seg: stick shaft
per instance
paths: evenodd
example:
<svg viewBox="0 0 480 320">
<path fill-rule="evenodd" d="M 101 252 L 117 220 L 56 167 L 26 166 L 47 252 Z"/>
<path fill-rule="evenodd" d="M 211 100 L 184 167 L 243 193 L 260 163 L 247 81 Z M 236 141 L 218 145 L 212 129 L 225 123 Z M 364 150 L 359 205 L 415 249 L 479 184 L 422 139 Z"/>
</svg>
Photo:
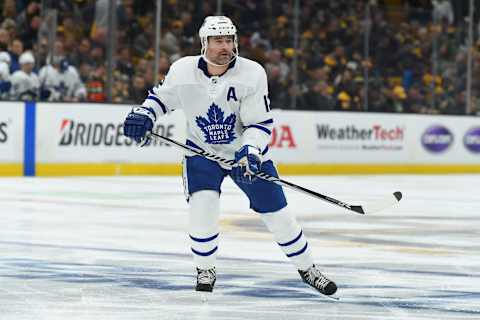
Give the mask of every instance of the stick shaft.
<svg viewBox="0 0 480 320">
<path fill-rule="evenodd" d="M 262 179 L 276 184 L 281 186 L 295 190 L 316 198 L 351 211 L 361 214 L 365 213 L 361 206 L 350 205 L 336 199 L 306 188 L 285 180 L 275 177 L 263 172 L 256 174 L 256 176 Z M 201 150 L 195 148 L 184 144 L 164 136 L 155 133 L 151 133 L 151 136 L 161 139 L 179 148 L 193 153 L 199 155 L 223 165 L 230 169 L 235 163 L 233 160 L 228 160 L 211 153 Z"/>
</svg>

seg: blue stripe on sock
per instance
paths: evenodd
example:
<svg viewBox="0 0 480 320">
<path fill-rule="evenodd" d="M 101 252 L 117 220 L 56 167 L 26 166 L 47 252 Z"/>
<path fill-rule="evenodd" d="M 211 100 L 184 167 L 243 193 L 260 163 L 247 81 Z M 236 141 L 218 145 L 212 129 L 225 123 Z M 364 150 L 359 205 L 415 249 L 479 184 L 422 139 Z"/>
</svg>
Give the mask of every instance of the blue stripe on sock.
<svg viewBox="0 0 480 320">
<path fill-rule="evenodd" d="M 202 256 L 209 256 L 216 252 L 218 248 L 218 246 L 215 247 L 215 248 L 210 251 L 206 252 L 200 252 L 192 248 L 191 249 L 194 254 Z"/>
<path fill-rule="evenodd" d="M 303 233 L 303 231 L 301 231 L 298 236 L 294 239 L 288 242 L 281 244 L 283 243 L 277 243 L 281 246 L 288 246 L 294 243 L 299 240 Z"/>
<path fill-rule="evenodd" d="M 197 238 L 190 235 L 189 235 L 192 240 L 198 242 L 208 242 L 213 240 L 218 237 L 219 233 L 216 234 L 216 235 L 206 238 Z"/>
<path fill-rule="evenodd" d="M 305 252 L 308 246 L 308 243 L 306 243 L 304 247 L 300 250 L 296 252 L 289 254 L 285 255 L 288 257 L 293 257 L 301 254 Z"/>
</svg>

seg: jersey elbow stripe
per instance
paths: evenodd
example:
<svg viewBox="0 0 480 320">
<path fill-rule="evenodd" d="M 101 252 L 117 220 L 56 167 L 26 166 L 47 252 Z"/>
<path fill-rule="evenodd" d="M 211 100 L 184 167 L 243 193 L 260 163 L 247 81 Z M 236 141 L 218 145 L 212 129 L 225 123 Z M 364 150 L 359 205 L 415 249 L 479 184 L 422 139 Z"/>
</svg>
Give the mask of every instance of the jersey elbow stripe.
<svg viewBox="0 0 480 320">
<path fill-rule="evenodd" d="M 308 241 L 303 248 L 296 252 L 290 254 L 286 254 L 286 256 L 290 258 L 291 257 L 297 256 L 305 252 L 308 246 Z"/>
<path fill-rule="evenodd" d="M 165 105 L 160 101 L 160 99 L 153 95 L 148 95 L 146 99 L 152 100 L 156 102 L 161 108 L 164 114 L 168 113 L 167 112 L 167 109 Z"/>
<path fill-rule="evenodd" d="M 194 237 L 191 235 L 189 235 L 192 240 L 198 242 L 208 242 L 213 240 L 217 238 L 219 234 L 219 233 L 216 234 L 210 237 L 206 238 L 200 238 Z"/>
<path fill-rule="evenodd" d="M 298 241 L 301 237 L 303 233 L 303 231 L 300 231 L 300 232 L 297 237 L 296 237 L 292 240 L 285 243 L 278 243 L 279 246 L 288 246 L 293 244 Z"/>
<path fill-rule="evenodd" d="M 215 248 L 210 251 L 206 252 L 201 252 L 196 250 L 192 248 L 191 249 L 192 252 L 197 255 L 202 256 L 209 256 L 216 252 L 218 248 L 218 246 L 215 247 Z"/>
<path fill-rule="evenodd" d="M 269 149 L 268 144 L 263 151 L 261 153 L 262 156 L 266 154 L 267 153 Z"/>
<path fill-rule="evenodd" d="M 255 128 L 260 130 L 263 131 L 269 135 L 271 135 L 271 130 L 269 130 L 269 129 L 259 125 L 254 124 L 256 125 L 250 125 L 244 128 L 246 129 L 251 128 Z"/>
<path fill-rule="evenodd" d="M 274 120 L 273 122 L 273 119 L 270 119 L 257 123 L 263 125 L 273 124 Z"/>
</svg>

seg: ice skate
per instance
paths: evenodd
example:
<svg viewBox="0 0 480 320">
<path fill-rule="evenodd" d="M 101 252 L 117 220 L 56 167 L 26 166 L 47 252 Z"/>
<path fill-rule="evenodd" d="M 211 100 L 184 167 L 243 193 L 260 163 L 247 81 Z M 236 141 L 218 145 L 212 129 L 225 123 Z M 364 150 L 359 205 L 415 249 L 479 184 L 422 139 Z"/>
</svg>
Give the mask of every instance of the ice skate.
<svg viewBox="0 0 480 320">
<path fill-rule="evenodd" d="M 208 292 L 212 292 L 216 279 L 216 273 L 215 268 L 205 270 L 197 268 L 197 282 L 195 290 L 197 291 Z"/>
<path fill-rule="evenodd" d="M 312 265 L 310 268 L 305 271 L 299 270 L 298 271 L 303 281 L 321 293 L 328 296 L 332 295 L 337 291 L 337 287 L 335 283 L 324 276 L 316 266 Z"/>
</svg>

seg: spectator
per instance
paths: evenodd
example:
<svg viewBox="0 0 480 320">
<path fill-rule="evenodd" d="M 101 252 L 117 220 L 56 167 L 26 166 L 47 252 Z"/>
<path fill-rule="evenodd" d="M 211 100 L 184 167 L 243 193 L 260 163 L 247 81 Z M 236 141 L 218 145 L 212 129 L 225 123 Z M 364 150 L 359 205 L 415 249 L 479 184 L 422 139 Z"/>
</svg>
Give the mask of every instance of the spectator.
<svg viewBox="0 0 480 320">
<path fill-rule="evenodd" d="M 41 21 L 40 7 L 39 3 L 35 2 L 30 2 L 26 9 L 22 11 L 16 19 L 17 34 L 24 44 L 26 49 L 32 49 L 34 44 L 37 40 L 38 31 L 40 27 Z"/>
<path fill-rule="evenodd" d="M 432 0 L 433 7 L 433 11 L 432 16 L 435 22 L 436 21 L 441 22 L 446 21 L 449 25 L 453 24 L 454 20 L 454 14 L 452 5 L 449 0 Z"/>
<path fill-rule="evenodd" d="M 10 36 L 7 30 L 3 28 L 0 28 L 0 52 L 3 51 L 7 51 L 10 46 Z"/>
<path fill-rule="evenodd" d="M 87 101 L 92 102 L 96 102 L 100 103 L 102 102 L 106 102 L 105 85 L 106 71 L 104 65 L 99 65 L 94 69 L 86 83 L 87 95 Z"/>
<path fill-rule="evenodd" d="M 132 63 L 131 62 L 131 55 L 129 47 L 124 47 L 119 50 L 119 55 L 117 60 L 117 64 L 116 68 L 120 73 L 129 77 L 132 77 L 134 73 L 134 67 Z"/>
<path fill-rule="evenodd" d="M 19 57 L 24 51 L 23 42 L 19 39 L 14 39 L 12 42 L 9 52 L 11 58 L 10 71 L 12 74 L 16 71 L 20 69 Z"/>
<path fill-rule="evenodd" d="M 82 38 L 77 48 L 71 52 L 68 56 L 68 60 L 73 64 L 71 65 L 79 66 L 85 63 L 93 66 L 94 62 L 91 56 L 91 52 L 92 46 L 91 41 L 89 38 L 85 37 L 86 38 Z"/>
<path fill-rule="evenodd" d="M 143 99 L 145 99 L 148 89 L 148 87 L 143 76 L 139 74 L 137 74 L 133 77 L 132 81 L 132 85 L 130 86 L 129 95 L 129 101 L 132 103 L 138 103 L 138 101 L 143 101 Z"/>
<path fill-rule="evenodd" d="M 335 100 L 332 95 L 333 91 L 333 88 L 329 86 L 326 82 L 319 82 L 315 83 L 306 95 L 306 107 L 303 109 L 310 110 L 323 110 L 330 111 L 335 109 L 335 104 L 336 104 Z"/>
</svg>

